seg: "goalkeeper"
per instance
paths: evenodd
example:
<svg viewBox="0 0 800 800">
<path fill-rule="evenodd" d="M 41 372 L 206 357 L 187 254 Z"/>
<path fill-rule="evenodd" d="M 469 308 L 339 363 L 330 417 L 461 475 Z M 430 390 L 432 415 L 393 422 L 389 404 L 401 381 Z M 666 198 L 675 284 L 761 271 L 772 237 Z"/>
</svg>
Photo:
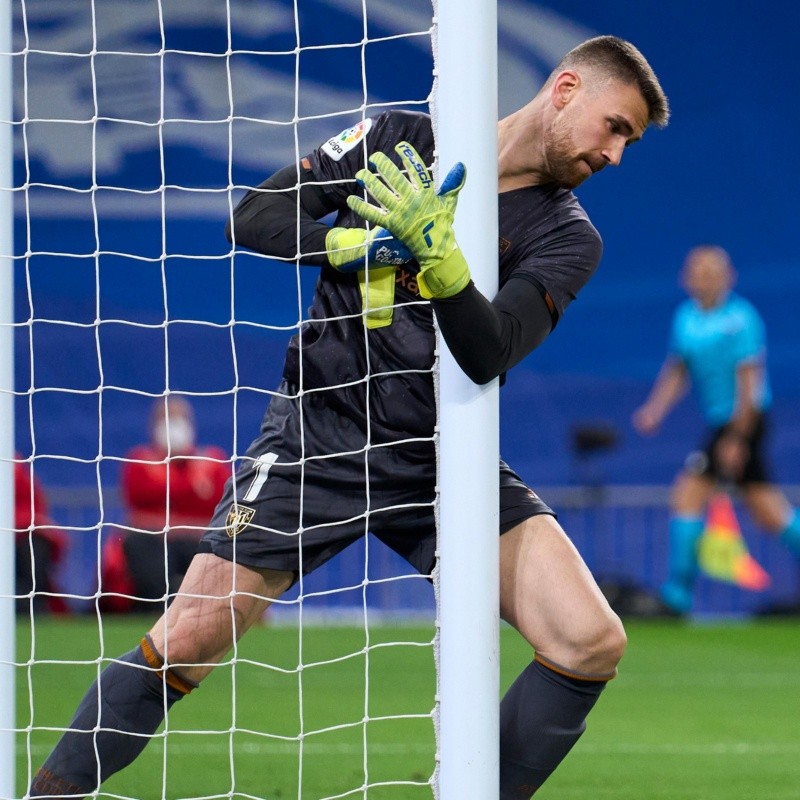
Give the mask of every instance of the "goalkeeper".
<svg viewBox="0 0 800 800">
<path fill-rule="evenodd" d="M 435 565 L 434 315 L 454 356 L 471 379 L 481 384 L 502 375 L 543 342 L 597 266 L 602 242 L 571 190 L 607 165 L 618 166 L 626 146 L 639 139 L 650 124 L 666 125 L 668 102 L 649 64 L 634 46 L 613 36 L 589 39 L 567 54 L 529 104 L 499 123 L 499 292 L 491 302 L 475 288 L 453 232 L 453 214 L 467 173 L 456 164 L 436 190 L 429 170 L 435 150 L 430 118 L 420 113 L 388 111 L 341 133 L 244 196 L 227 231 L 232 242 L 261 253 L 321 267 L 309 319 L 288 346 L 281 385 L 269 405 L 260 432 L 224 494 L 176 599 L 139 645 L 108 667 L 83 699 L 69 728 L 32 782 L 31 796 L 85 795 L 136 757 L 163 719 L 164 711 L 195 688 L 276 597 L 364 534 L 366 517 L 371 532 L 426 575 Z M 502 617 L 519 630 L 536 654 L 501 701 L 500 790 L 502 800 L 529 798 L 558 765 L 585 729 L 585 718 L 615 670 L 626 643 L 624 630 L 549 508 L 502 460 L 500 468 L 500 606 Z M 318 221 L 335 212 L 333 228 Z"/>
</svg>

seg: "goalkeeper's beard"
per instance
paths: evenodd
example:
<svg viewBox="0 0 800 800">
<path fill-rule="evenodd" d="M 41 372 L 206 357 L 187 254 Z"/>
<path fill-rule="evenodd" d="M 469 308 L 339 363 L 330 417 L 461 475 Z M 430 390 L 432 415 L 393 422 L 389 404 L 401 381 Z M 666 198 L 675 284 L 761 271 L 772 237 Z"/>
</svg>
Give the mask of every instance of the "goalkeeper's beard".
<svg viewBox="0 0 800 800">
<path fill-rule="evenodd" d="M 592 168 L 587 160 L 576 154 L 576 149 L 571 131 L 555 122 L 553 126 L 544 132 L 544 149 L 546 156 L 547 170 L 553 181 L 562 188 L 571 189 L 575 188 L 592 175 Z"/>
</svg>

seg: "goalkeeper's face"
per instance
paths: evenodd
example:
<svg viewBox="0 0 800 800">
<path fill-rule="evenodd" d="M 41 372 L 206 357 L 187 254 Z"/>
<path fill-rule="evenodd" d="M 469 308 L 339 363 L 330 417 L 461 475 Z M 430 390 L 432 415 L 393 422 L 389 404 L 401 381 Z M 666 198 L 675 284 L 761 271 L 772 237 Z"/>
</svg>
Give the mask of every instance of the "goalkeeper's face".
<svg viewBox="0 0 800 800">
<path fill-rule="evenodd" d="M 649 122 L 647 105 L 637 86 L 614 80 L 606 80 L 597 83 L 580 82 L 564 93 L 564 101 L 544 133 L 544 151 L 547 171 L 554 182 L 566 188 L 574 188 L 592 175 L 609 165 L 618 166 L 626 147 L 640 139 Z"/>
</svg>

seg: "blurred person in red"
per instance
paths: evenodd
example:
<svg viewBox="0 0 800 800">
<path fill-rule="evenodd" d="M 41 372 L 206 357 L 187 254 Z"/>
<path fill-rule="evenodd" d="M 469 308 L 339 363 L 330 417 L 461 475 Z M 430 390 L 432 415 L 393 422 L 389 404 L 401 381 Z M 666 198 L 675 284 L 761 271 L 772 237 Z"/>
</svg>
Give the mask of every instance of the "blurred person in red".
<svg viewBox="0 0 800 800">
<path fill-rule="evenodd" d="M 121 472 L 121 489 L 127 517 L 125 531 L 109 540 L 104 550 L 103 592 L 137 596 L 136 602 L 120 597 L 104 597 L 108 610 L 150 610 L 152 601 L 163 601 L 166 595 L 176 592 L 231 473 L 230 460 L 219 446 L 197 445 L 194 412 L 188 401 L 178 395 L 155 401 L 150 420 L 150 443 L 134 446 L 127 454 Z"/>
<path fill-rule="evenodd" d="M 17 453 L 14 468 L 15 526 L 15 548 L 16 612 L 29 613 L 32 608 L 35 613 L 49 612 L 63 613 L 68 610 L 63 598 L 58 596 L 59 590 L 55 574 L 66 552 L 67 546 L 66 533 L 53 525 L 49 512 L 48 503 L 42 484 L 33 476 L 31 467 Z"/>
</svg>

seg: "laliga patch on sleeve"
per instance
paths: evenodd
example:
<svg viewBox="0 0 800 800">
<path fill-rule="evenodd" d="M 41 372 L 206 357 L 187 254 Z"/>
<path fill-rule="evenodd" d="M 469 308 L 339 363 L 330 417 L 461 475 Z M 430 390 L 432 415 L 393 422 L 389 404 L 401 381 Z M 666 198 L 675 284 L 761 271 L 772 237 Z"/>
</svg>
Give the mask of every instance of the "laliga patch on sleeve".
<svg viewBox="0 0 800 800">
<path fill-rule="evenodd" d="M 365 138 L 372 125 L 372 119 L 367 118 L 324 143 L 321 148 L 332 160 L 339 161 L 344 155 L 355 147 L 361 140 Z"/>
</svg>

